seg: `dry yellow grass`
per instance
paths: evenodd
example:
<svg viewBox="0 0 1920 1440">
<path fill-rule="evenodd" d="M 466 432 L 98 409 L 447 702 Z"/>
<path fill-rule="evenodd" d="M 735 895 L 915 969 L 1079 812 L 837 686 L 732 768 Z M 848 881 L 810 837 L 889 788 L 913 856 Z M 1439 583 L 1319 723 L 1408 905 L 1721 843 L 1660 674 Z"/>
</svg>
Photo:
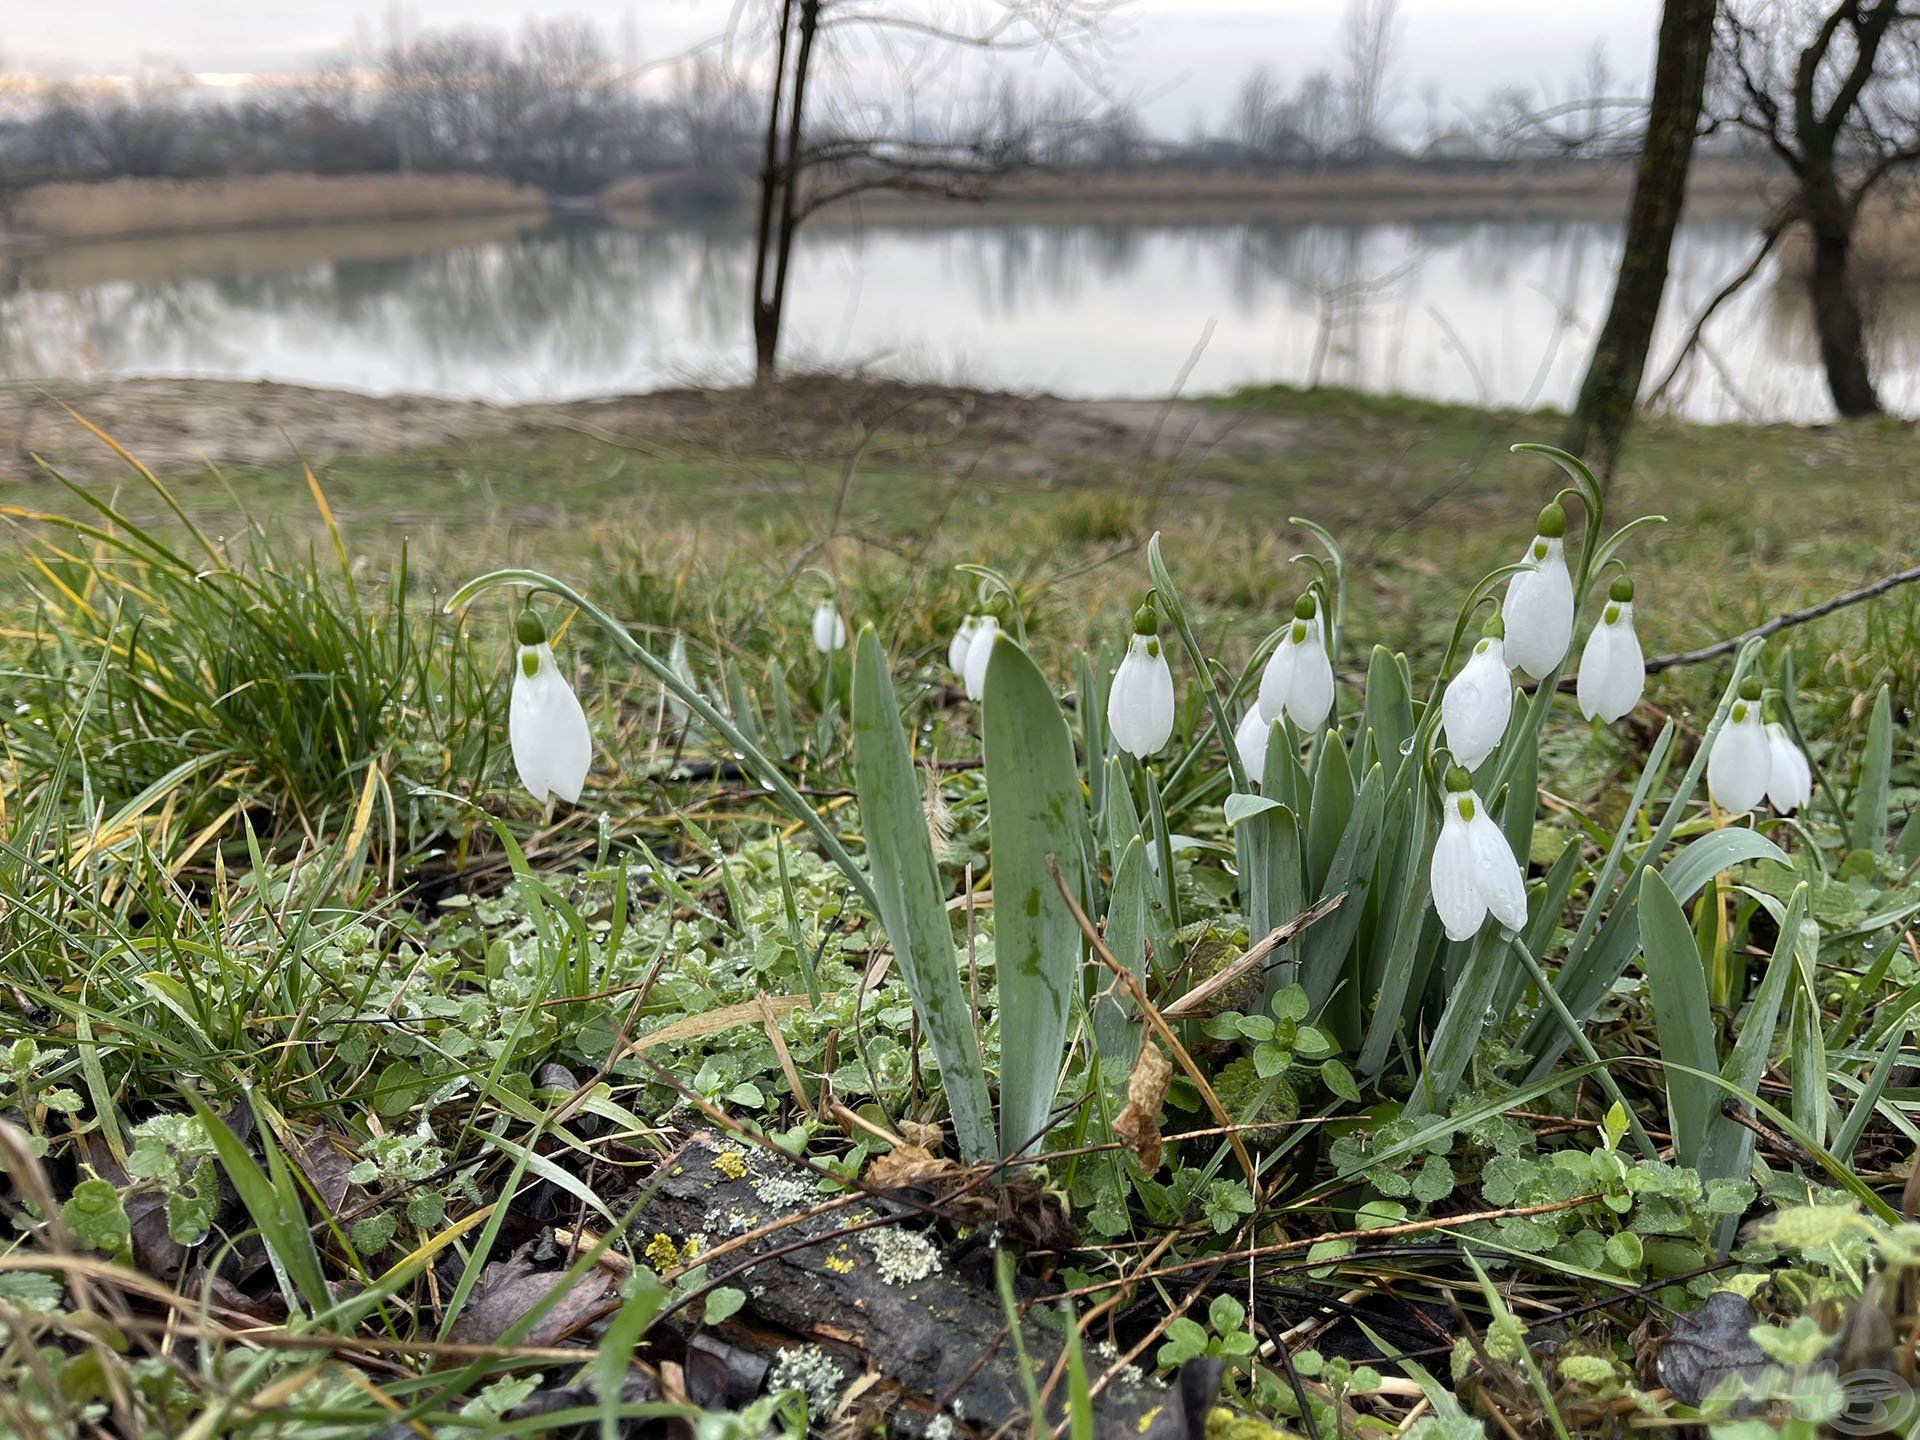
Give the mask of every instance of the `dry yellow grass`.
<svg viewBox="0 0 1920 1440">
<path fill-rule="evenodd" d="M 58 241 L 238 228 L 448 217 L 540 210 L 546 204 L 540 190 L 486 177 L 458 175 L 372 175 L 326 176 L 271 174 L 216 181 L 125 180 L 96 183 L 56 183 L 29 188 L 14 201 L 9 224 L 15 234 Z"/>
</svg>

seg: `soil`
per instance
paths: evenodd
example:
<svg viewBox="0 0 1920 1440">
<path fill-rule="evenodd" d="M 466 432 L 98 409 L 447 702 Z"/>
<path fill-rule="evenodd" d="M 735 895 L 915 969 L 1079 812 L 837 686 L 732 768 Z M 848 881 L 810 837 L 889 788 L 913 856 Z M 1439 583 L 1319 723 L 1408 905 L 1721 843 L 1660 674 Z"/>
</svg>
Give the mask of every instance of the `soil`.
<svg viewBox="0 0 1920 1440">
<path fill-rule="evenodd" d="M 343 455 L 386 455 L 491 442 L 510 435 L 572 430 L 640 451 L 694 448 L 713 454 L 831 453 L 881 430 L 927 446 L 927 461 L 947 468 L 987 464 L 996 473 L 1039 478 L 1090 461 L 1130 462 L 1214 453 L 1258 458 L 1282 453 L 1303 438 L 1305 422 L 1281 417 L 1253 417 L 1190 402 L 1068 399 L 822 378 L 801 378 L 768 390 L 675 390 L 564 403 L 509 406 L 417 396 L 379 396 L 274 383 L 187 379 L 138 379 L 17 386 L 0 395 L 0 472 L 18 480 L 33 473 L 35 455 L 74 475 L 104 474 L 124 463 L 66 412 L 69 407 L 159 473 L 282 464 L 298 456 L 318 468 Z"/>
</svg>

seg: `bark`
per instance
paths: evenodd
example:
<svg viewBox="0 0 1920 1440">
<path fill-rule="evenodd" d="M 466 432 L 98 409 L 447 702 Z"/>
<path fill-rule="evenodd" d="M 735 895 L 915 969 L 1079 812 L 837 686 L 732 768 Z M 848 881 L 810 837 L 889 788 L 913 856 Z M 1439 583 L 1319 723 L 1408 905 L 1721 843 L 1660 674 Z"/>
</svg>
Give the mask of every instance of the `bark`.
<svg viewBox="0 0 1920 1440">
<path fill-rule="evenodd" d="M 1822 185 L 1811 175 L 1803 185 L 1814 252 L 1806 283 L 1814 314 L 1821 356 L 1836 409 L 1842 416 L 1852 418 L 1881 413 L 1882 407 L 1873 382 L 1866 353 L 1861 307 L 1850 267 L 1852 228 L 1836 185 Z"/>
<path fill-rule="evenodd" d="M 1611 474 L 1629 425 L 1641 385 L 1652 335 L 1668 276 L 1672 240 L 1680 218 L 1712 48 L 1715 0 L 1667 0 L 1662 13 L 1645 141 L 1636 172 L 1619 272 L 1609 312 L 1600 332 L 1567 433 L 1566 448 L 1576 454 L 1588 452 L 1601 474 Z"/>
<path fill-rule="evenodd" d="M 772 97 L 761 188 L 753 318 L 757 383 L 767 383 L 774 377 L 795 231 L 798 225 L 797 196 L 802 170 L 803 119 L 814 43 L 819 27 L 821 0 L 798 0 L 798 31 L 792 68 L 790 107 L 782 136 L 779 118 L 780 89 L 777 83 Z M 776 78 L 784 68 L 793 0 L 783 3 Z M 777 154 L 783 137 L 785 156 Z"/>
</svg>

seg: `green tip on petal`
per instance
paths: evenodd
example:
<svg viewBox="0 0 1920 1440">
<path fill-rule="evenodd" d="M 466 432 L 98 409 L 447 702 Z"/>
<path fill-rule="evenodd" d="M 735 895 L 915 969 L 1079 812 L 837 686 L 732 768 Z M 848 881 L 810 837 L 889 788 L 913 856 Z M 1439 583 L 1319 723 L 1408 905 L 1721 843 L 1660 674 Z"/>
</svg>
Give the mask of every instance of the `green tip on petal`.
<svg viewBox="0 0 1920 1440">
<path fill-rule="evenodd" d="M 538 615 L 530 608 L 522 611 L 515 621 L 515 631 L 519 643 L 526 646 L 535 646 L 546 642 L 547 636 L 544 626 Z"/>
<path fill-rule="evenodd" d="M 1302 594 L 1296 601 L 1294 607 L 1295 617 L 1300 620 L 1312 620 L 1317 612 L 1317 603 L 1311 591 Z"/>
<path fill-rule="evenodd" d="M 1454 765 L 1448 769 L 1444 778 L 1445 787 L 1450 793 L 1463 794 L 1472 790 L 1472 778 L 1470 772 L 1462 766 Z"/>
<path fill-rule="evenodd" d="M 1749 702 L 1757 702 L 1762 698 L 1763 686 L 1761 680 L 1755 677 L 1749 677 L 1743 681 L 1739 692 L 1740 698 Z"/>
<path fill-rule="evenodd" d="M 1506 632 L 1503 618 L 1497 612 L 1482 625 L 1482 637 L 1504 640 Z"/>
<path fill-rule="evenodd" d="M 1619 603 L 1630 603 L 1634 598 L 1634 584 L 1630 577 L 1623 574 L 1616 577 L 1611 583 L 1609 590 L 1609 599 Z"/>
<path fill-rule="evenodd" d="M 1550 539 L 1558 539 L 1564 537 L 1566 529 L 1566 517 L 1563 508 L 1556 502 L 1551 502 L 1540 511 L 1536 528 L 1536 532 L 1539 536 Z"/>
</svg>

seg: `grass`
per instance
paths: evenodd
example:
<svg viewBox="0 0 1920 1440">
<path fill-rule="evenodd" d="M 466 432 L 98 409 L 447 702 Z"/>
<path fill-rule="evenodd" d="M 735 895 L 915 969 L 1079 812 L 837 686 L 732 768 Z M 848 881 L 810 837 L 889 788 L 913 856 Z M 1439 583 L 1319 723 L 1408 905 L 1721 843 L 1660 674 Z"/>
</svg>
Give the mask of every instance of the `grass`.
<svg viewBox="0 0 1920 1440">
<path fill-rule="evenodd" d="M 1059 683 L 1118 636 L 1147 579 L 1142 545 L 1154 529 L 1199 641 L 1236 673 L 1305 581 L 1299 514 L 1338 534 L 1350 564 L 1349 667 L 1378 639 L 1404 647 L 1422 696 L 1471 581 L 1515 557 L 1558 474 L 1504 446 L 1554 436 L 1555 420 L 1331 392 L 1255 391 L 1205 402 L 1241 427 L 1207 452 L 1143 461 L 1135 443 L 1074 448 L 1045 424 L 960 395 L 818 381 L 681 408 L 552 417 L 481 444 L 226 473 L 106 474 L 66 454 L 11 518 L 0 783 L 0 1085 L 13 1232 L 0 1257 L 0 1425 L 31 1433 L 365 1433 L 412 1421 L 450 1433 L 583 1383 L 571 1424 L 641 1426 L 594 1377 L 624 1374 L 536 1314 L 603 1269 L 622 1280 L 613 1324 L 651 1384 L 675 1374 L 702 1305 L 722 1344 L 765 1344 L 752 1277 L 728 1281 L 699 1259 L 724 1234 L 666 1234 L 646 1224 L 657 1167 L 697 1128 L 722 1126 L 757 1166 L 777 1149 L 806 1157 L 826 1195 L 888 1150 L 912 1163 L 947 1108 L 882 927 L 762 786 L 579 616 L 557 640 L 593 721 L 597 758 L 582 808 L 543 815 L 514 791 L 504 741 L 508 608 L 492 596 L 449 618 L 441 602 L 483 568 L 534 563 L 576 584 L 661 656 L 683 634 L 695 676 L 857 856 L 868 847 L 851 750 L 852 676 L 808 647 L 808 612 L 830 576 L 852 620 L 874 622 L 924 784 L 942 899 L 989 886 L 993 853 L 976 715 L 944 669 L 946 639 L 975 599 L 957 561 L 991 563 L 1019 595 L 1035 659 Z M 1187 1073 L 1144 1101 L 1166 1149 L 1154 1170 L 1099 1148 L 1112 1114 L 1074 1049 L 1045 1182 L 1078 1238 L 1027 1240 L 1018 1294 L 1075 1291 L 1090 1369 L 1220 1356 L 1233 1410 L 1317 1434 L 1389 1434 L 1452 1357 L 1466 1381 L 1436 1389 L 1435 1421 L 1509 1434 L 1607 1435 L 1636 1406 L 1681 1419 L 1635 1350 L 1723 1283 L 1752 1295 L 1774 1352 L 1813 1347 L 1807 1326 L 1911 1325 L 1899 1249 L 1873 1207 L 1896 1206 L 1915 1141 L 1904 1016 L 1920 978 L 1902 939 L 1919 902 L 1901 823 L 1915 796 L 1916 603 L 1901 592 L 1773 641 L 1766 670 L 1788 680 L 1825 788 L 1796 824 L 1768 824 L 1796 868 L 1732 861 L 1662 911 L 1656 988 L 1635 967 L 1579 1024 L 1657 1145 L 1668 1143 L 1668 1095 L 1712 1119 L 1720 1091 L 1659 1068 L 1696 953 L 1721 1007 L 1688 1032 L 1692 1055 L 1730 1053 L 1764 981 L 1780 1039 L 1736 1054 L 1766 1107 L 1757 1193 L 1632 1159 L 1626 1124 L 1572 1059 L 1533 1084 L 1515 1057 L 1539 1004 L 1521 973 L 1436 1114 L 1404 1118 L 1418 1044 L 1361 1090 L 1288 991 L 1270 1008 L 1236 991 L 1178 1037 L 1269 1171 L 1257 1202 Z M 1648 423 L 1608 497 L 1611 514 L 1669 517 L 1628 549 L 1648 653 L 1700 644 L 1909 563 L 1920 516 L 1920 460 L 1902 426 L 1710 428 Z M 1615 832 L 1642 843 L 1728 679 L 1726 664 L 1658 676 L 1639 714 L 1608 732 L 1559 713 L 1544 738 L 1535 881 L 1567 886 L 1534 951 L 1551 971 L 1568 958 Z M 1245 947 L 1219 753 L 1191 684 L 1160 784 L 1183 931 L 1149 986 L 1164 1007 Z M 992 911 L 983 899 L 954 918 L 972 1023 L 994 1089 L 1004 1072 Z M 1677 757 L 1643 812 L 1627 798 L 1664 713 Z M 1089 1403 L 1056 1333 L 1026 1330 L 1043 1382 L 1059 1355 L 1078 1431 Z M 1715 827 L 1698 804 L 1677 815 L 1676 850 Z M 1750 1225 L 1724 1265 L 1713 1247 L 1733 1215 Z"/>
</svg>

